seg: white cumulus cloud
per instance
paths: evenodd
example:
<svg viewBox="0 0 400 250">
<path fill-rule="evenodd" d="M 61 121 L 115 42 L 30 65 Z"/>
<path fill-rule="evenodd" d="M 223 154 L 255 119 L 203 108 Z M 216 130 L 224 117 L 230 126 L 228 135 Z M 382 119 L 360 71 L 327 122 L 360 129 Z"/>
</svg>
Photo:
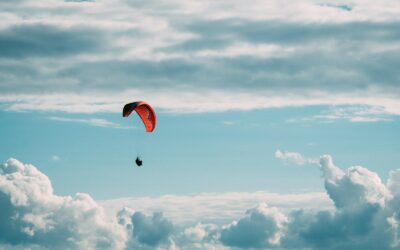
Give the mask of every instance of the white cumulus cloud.
<svg viewBox="0 0 400 250">
<path fill-rule="evenodd" d="M 377 174 L 361 166 L 353 166 L 344 171 L 335 165 L 330 155 L 325 155 L 320 157 L 318 164 L 321 171 L 327 193 L 336 207 L 330 210 L 322 209 L 315 211 L 300 209 L 294 209 L 287 213 L 278 208 L 270 208 L 268 215 L 259 211 L 259 206 L 249 211 L 247 216 L 235 221 L 221 229 L 221 241 L 224 245 L 247 249 L 263 249 L 267 248 L 288 249 L 336 250 L 343 249 L 379 249 L 383 250 L 398 249 L 400 243 L 399 239 L 400 207 L 400 197 L 398 189 L 400 181 L 399 170 L 392 171 L 386 186 Z M 293 156 L 299 157 L 299 153 Z"/>
<path fill-rule="evenodd" d="M 247 216 L 237 221 L 235 221 L 221 231 L 221 240 L 224 245 L 242 248 L 268 248 L 278 246 L 283 235 L 283 229 L 288 220 L 288 218 L 278 209 L 274 207 L 269 207 L 264 203 L 262 203 L 255 208 L 254 208 L 247 211 Z"/>
<path fill-rule="evenodd" d="M 124 249 L 127 236 L 122 227 L 106 216 L 102 208 L 88 194 L 78 193 L 74 196 L 58 196 L 54 194 L 50 180 L 34 166 L 22 163 L 15 159 L 10 159 L 0 166 L 0 242 L 16 245 L 21 244 L 38 244 L 45 248 L 72 249 Z"/>
</svg>

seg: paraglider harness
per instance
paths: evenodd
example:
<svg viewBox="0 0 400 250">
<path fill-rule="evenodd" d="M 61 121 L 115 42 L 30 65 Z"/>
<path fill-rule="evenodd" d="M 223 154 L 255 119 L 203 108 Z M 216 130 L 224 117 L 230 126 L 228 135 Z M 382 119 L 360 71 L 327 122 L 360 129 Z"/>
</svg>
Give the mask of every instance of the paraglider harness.
<svg viewBox="0 0 400 250">
<path fill-rule="evenodd" d="M 139 157 L 138 155 L 135 161 L 135 162 L 138 167 L 142 166 L 142 161 Z"/>
</svg>

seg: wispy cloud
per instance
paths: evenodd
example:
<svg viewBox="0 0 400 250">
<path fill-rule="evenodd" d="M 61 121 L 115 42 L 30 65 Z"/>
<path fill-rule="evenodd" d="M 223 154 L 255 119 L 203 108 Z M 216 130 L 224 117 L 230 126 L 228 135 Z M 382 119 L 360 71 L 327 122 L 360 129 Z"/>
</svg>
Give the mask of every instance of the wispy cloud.
<svg viewBox="0 0 400 250">
<path fill-rule="evenodd" d="M 52 155 L 51 158 L 51 160 L 56 161 L 60 161 L 61 159 L 61 157 L 57 155 Z"/>
<path fill-rule="evenodd" d="M 387 122 L 392 121 L 395 117 L 394 115 L 387 112 L 384 107 L 380 106 L 355 105 L 353 106 L 338 106 L 329 108 L 327 111 L 324 111 L 319 114 L 315 115 L 297 118 L 292 118 L 285 121 L 290 123 L 305 122 L 325 122 L 342 121 L 346 121 L 354 123 L 379 122 Z"/>
<path fill-rule="evenodd" d="M 313 164 L 317 164 L 318 163 L 318 159 L 304 157 L 303 155 L 297 152 L 292 152 L 286 151 L 276 150 L 275 155 L 275 157 L 281 160 L 286 163 L 289 163 L 297 165 Z"/>
<path fill-rule="evenodd" d="M 326 115 L 322 115 L 319 117 L 320 119 L 335 120 L 347 120 L 351 122 L 370 122 L 387 121 L 391 121 L 390 116 L 385 111 L 383 107 L 375 106 L 355 106 L 351 107 L 336 107 L 332 108 L 328 111 Z"/>
<path fill-rule="evenodd" d="M 130 129 L 130 127 L 123 126 L 119 124 L 103 119 L 94 118 L 84 119 L 76 118 L 56 117 L 49 117 L 48 119 L 56 121 L 64 122 L 79 123 L 86 124 L 91 126 L 102 127 L 107 127 L 121 129 Z"/>
<path fill-rule="evenodd" d="M 222 121 L 222 124 L 227 126 L 231 126 L 236 124 L 236 122 L 235 121 L 231 121 L 227 120 L 228 121 Z"/>
</svg>

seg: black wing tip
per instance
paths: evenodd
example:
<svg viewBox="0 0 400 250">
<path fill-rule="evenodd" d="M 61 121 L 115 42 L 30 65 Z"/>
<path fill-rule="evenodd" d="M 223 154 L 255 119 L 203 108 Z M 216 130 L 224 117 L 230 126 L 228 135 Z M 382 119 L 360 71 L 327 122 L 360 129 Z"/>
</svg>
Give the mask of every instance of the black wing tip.
<svg viewBox="0 0 400 250">
<path fill-rule="evenodd" d="M 129 103 L 125 104 L 124 109 L 123 107 L 123 111 L 122 113 L 123 117 L 128 117 L 133 110 L 140 102 L 131 102 L 133 103 Z"/>
</svg>

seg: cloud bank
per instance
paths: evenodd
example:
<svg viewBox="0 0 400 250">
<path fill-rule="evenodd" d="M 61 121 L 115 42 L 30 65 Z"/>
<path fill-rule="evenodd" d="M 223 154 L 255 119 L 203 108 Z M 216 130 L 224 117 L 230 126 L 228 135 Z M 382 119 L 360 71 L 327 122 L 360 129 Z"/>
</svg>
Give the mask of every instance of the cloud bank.
<svg viewBox="0 0 400 250">
<path fill-rule="evenodd" d="M 0 244 L 0 248 L 11 249 L 19 249 L 28 247 L 32 249 L 144 249 L 297 249 L 398 249 L 400 245 L 399 232 L 400 212 L 400 170 L 391 171 L 385 184 L 378 175 L 361 166 L 353 166 L 345 170 L 335 166 L 331 156 L 323 155 L 317 164 L 321 172 L 327 194 L 334 204 L 333 208 L 310 209 L 298 208 L 285 209 L 283 204 L 268 205 L 271 196 L 258 204 L 244 210 L 241 215 L 231 213 L 231 221 L 213 219 L 180 220 L 172 216 L 172 220 L 161 211 L 139 210 L 133 207 L 122 207 L 127 204 L 121 201 L 118 213 L 105 213 L 104 208 L 86 194 L 79 193 L 73 196 L 57 196 L 53 192 L 50 180 L 34 166 L 22 163 L 15 159 L 10 159 L 0 165 Z M 220 208 L 213 206 L 216 210 L 220 209 L 228 212 L 232 205 L 227 205 Z M 176 208 L 176 204 L 166 204 L 164 210 Z M 172 197 L 168 199 L 179 201 L 179 197 Z M 208 206 L 213 207 L 212 201 Z M 196 213 L 203 213 L 199 209 Z"/>
<path fill-rule="evenodd" d="M 148 213 L 154 213 L 162 210 L 164 215 L 175 223 L 181 225 L 191 225 L 199 223 L 208 224 L 213 223 L 222 224 L 229 223 L 234 219 L 239 217 L 248 209 L 262 203 L 268 202 L 268 206 L 277 207 L 284 212 L 302 208 L 307 210 L 332 209 L 333 204 L 328 195 L 322 192 L 314 192 L 286 194 L 259 191 L 257 192 L 243 192 L 221 193 L 205 193 L 187 196 L 177 195 L 166 195 L 159 197 L 136 197 L 97 201 L 99 204 L 104 207 L 107 213 L 111 216 L 119 211 L 123 207 L 128 207 L 133 208 L 138 211 L 145 211 Z"/>
<path fill-rule="evenodd" d="M 379 115 L 357 116 L 359 111 L 332 114 L 353 121 L 361 120 L 365 121 L 388 120 L 387 115 L 400 115 L 399 76 L 399 2 L 386 0 L 371 3 L 357 0 L 335 4 L 324 1 L 299 0 L 288 5 L 277 0 L 248 2 L 240 0 L 226 2 L 204 1 L 61 1 L 50 0 L 42 1 L 22 0 L 11 3 L 1 3 L 0 48 L 0 99 L 3 109 L 11 110 L 60 111 L 76 113 L 119 112 L 122 105 L 131 100 L 146 99 L 159 109 L 174 112 L 205 112 L 316 105 L 355 105 L 381 111 Z"/>
</svg>

